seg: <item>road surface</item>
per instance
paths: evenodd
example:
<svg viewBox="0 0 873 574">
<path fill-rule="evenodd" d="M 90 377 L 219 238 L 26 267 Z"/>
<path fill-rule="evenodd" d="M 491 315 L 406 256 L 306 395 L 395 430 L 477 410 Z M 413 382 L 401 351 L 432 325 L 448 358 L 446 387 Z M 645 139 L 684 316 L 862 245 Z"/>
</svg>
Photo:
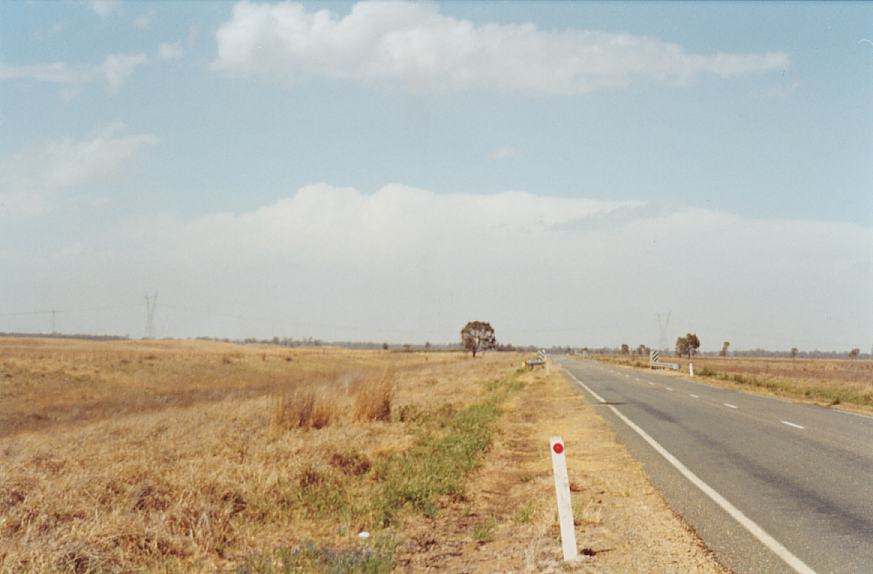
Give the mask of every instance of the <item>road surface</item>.
<svg viewBox="0 0 873 574">
<path fill-rule="evenodd" d="M 873 417 L 698 384 L 689 379 L 648 371 L 556 356 L 555 361 L 566 368 L 572 380 L 598 407 L 625 445 L 644 463 L 655 485 L 675 511 L 682 515 L 724 565 L 739 573 L 873 573 Z"/>
</svg>

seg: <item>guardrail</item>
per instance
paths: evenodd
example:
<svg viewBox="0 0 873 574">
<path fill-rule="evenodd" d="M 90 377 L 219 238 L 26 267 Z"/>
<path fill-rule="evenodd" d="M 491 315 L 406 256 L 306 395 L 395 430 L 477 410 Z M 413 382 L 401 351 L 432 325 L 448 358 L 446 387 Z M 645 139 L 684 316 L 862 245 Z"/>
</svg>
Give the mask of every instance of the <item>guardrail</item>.
<svg viewBox="0 0 873 574">
<path fill-rule="evenodd" d="M 545 360 L 541 359 L 530 359 L 523 362 L 523 366 L 531 370 L 537 367 L 545 367 Z"/>
<path fill-rule="evenodd" d="M 661 368 L 666 368 L 674 370 L 679 370 L 680 365 L 676 363 L 670 363 L 660 362 L 660 351 L 650 351 L 650 368 L 654 369 Z"/>
</svg>

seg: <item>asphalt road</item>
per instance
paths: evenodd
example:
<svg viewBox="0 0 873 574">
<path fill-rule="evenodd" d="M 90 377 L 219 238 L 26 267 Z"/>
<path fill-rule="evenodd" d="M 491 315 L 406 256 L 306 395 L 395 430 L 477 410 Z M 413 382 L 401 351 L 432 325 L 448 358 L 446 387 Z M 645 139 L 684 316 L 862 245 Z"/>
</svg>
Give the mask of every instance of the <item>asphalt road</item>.
<svg viewBox="0 0 873 574">
<path fill-rule="evenodd" d="M 657 489 L 714 552 L 721 563 L 738 573 L 816 572 L 821 573 L 873 573 L 873 418 L 695 383 L 690 379 L 558 356 L 553 360 L 566 368 L 577 385 L 600 410 L 625 445 L 643 462 Z"/>
</svg>

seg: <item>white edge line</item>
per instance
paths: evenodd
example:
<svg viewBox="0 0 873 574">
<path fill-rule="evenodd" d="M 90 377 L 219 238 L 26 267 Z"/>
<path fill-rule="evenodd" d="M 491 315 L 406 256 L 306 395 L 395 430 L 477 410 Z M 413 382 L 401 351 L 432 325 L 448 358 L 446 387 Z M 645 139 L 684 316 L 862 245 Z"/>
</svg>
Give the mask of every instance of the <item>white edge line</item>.
<svg viewBox="0 0 873 574">
<path fill-rule="evenodd" d="M 690 396 L 696 399 L 699 399 L 700 397 L 698 395 L 694 394 L 690 394 Z"/>
<path fill-rule="evenodd" d="M 614 414 L 639 435 L 686 478 L 733 518 L 763 544 L 799 574 L 815 574 L 815 571 L 803 562 L 757 524 L 696 475 L 674 456 L 632 421 L 623 414 L 613 405 L 606 405 Z M 565 369 L 572 379 L 601 403 L 607 402 L 587 386 L 567 369 Z"/>
<path fill-rule="evenodd" d="M 873 419 L 873 416 L 854 412 L 842 409 L 830 409 L 830 410 L 848 415 L 852 415 L 854 416 L 861 417 L 869 419 Z"/>
<path fill-rule="evenodd" d="M 729 408 L 736 409 L 738 409 L 739 408 L 735 405 L 728 403 L 723 403 L 723 405 Z"/>
<path fill-rule="evenodd" d="M 670 387 L 666 387 L 665 386 L 666 390 L 671 391 L 675 390 L 674 389 Z"/>
<path fill-rule="evenodd" d="M 787 421 L 783 420 L 779 421 L 783 424 L 799 429 L 803 430 L 806 427 Z"/>
</svg>

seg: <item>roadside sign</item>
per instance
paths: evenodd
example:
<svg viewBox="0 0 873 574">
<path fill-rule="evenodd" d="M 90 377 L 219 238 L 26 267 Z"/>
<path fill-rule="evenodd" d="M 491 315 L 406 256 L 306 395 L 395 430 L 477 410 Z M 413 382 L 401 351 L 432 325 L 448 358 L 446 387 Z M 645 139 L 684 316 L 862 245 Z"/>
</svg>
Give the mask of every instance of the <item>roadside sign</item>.
<svg viewBox="0 0 873 574">
<path fill-rule="evenodd" d="M 550 440 L 550 449 L 553 466 L 558 511 L 562 544 L 563 556 L 565 561 L 575 560 L 578 554 L 576 540 L 567 467 L 564 440 L 559 436 L 552 436 Z"/>
</svg>

